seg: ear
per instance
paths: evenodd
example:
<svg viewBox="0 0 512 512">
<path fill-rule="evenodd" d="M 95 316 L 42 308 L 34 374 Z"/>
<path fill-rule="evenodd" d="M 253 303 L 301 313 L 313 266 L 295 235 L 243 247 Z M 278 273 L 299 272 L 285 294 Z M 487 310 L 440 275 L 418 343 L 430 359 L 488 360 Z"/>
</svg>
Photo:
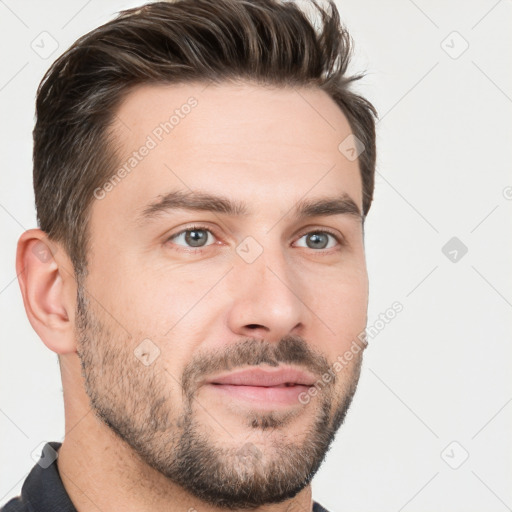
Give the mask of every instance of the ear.
<svg viewBox="0 0 512 512">
<path fill-rule="evenodd" d="M 26 312 L 31 325 L 48 348 L 58 354 L 76 352 L 76 347 L 74 329 L 74 323 L 76 300 L 76 282 L 72 265 L 61 246 L 49 240 L 45 232 L 39 229 L 31 229 L 24 232 L 18 240 L 16 260 L 16 270 Z"/>
</svg>

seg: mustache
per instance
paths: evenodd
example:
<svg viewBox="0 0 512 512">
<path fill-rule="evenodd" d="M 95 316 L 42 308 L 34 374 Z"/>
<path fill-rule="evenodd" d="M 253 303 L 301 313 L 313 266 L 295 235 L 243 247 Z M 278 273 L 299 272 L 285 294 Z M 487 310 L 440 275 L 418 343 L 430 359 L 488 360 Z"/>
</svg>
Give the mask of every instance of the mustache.
<svg viewBox="0 0 512 512">
<path fill-rule="evenodd" d="M 228 346 L 221 354 L 217 349 L 214 353 L 201 352 L 195 355 L 183 371 L 181 383 L 183 392 L 189 396 L 194 393 L 199 382 L 209 375 L 248 366 L 258 366 L 264 364 L 274 367 L 284 364 L 293 364 L 308 370 L 320 378 L 329 370 L 330 366 L 325 356 L 311 348 L 301 336 L 286 336 L 277 343 L 270 343 L 260 339 L 248 338 Z"/>
</svg>

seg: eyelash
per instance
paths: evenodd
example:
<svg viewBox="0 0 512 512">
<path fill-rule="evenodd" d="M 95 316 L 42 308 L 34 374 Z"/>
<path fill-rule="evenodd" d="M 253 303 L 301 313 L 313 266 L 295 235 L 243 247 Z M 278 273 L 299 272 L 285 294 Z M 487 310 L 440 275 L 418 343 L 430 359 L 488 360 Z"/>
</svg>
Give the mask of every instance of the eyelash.
<svg viewBox="0 0 512 512">
<path fill-rule="evenodd" d="M 338 242 L 339 246 L 327 249 L 311 250 L 319 254 L 330 254 L 334 251 L 339 250 L 346 245 L 344 238 L 340 237 L 340 235 L 328 229 L 324 228 L 322 229 L 316 229 L 302 233 L 297 240 L 300 239 L 306 235 L 317 234 L 329 234 Z M 198 230 L 210 232 L 214 238 L 217 238 L 215 232 L 209 227 L 198 225 L 193 225 L 170 236 L 164 241 L 166 243 L 179 236 L 190 231 Z M 210 245 L 198 248 L 179 246 L 173 250 L 175 251 L 195 254 L 200 253 L 212 245 L 211 243 Z"/>
</svg>

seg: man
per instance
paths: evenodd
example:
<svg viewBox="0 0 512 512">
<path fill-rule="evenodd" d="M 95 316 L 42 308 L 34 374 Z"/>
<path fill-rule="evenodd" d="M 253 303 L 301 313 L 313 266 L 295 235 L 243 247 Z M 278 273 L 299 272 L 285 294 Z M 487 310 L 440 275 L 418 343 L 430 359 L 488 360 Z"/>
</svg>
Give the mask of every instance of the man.
<svg viewBox="0 0 512 512">
<path fill-rule="evenodd" d="M 348 88 L 355 78 L 346 75 L 351 43 L 333 3 L 324 9 L 312 3 L 322 22 L 319 28 L 293 2 L 228 0 L 184 1 L 155 3 L 122 12 L 116 19 L 82 37 L 52 65 L 39 86 L 34 134 L 34 184 L 39 227 L 23 233 L 18 243 L 17 270 L 27 316 L 43 342 L 58 355 L 63 383 L 66 429 L 63 443 L 49 442 L 23 485 L 21 496 L 4 505 L 3 511 L 187 511 L 258 510 L 271 512 L 325 510 L 312 499 L 311 484 L 349 408 L 358 380 L 365 343 L 368 297 L 363 225 L 373 196 L 375 160 L 374 108 Z"/>
</svg>

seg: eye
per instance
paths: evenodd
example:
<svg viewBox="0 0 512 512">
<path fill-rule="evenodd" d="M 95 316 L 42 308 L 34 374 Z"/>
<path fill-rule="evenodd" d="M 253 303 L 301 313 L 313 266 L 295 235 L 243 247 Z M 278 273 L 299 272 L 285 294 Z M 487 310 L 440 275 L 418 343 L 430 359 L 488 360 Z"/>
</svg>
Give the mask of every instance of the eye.
<svg viewBox="0 0 512 512">
<path fill-rule="evenodd" d="M 166 242 L 171 242 L 176 245 L 188 249 L 196 249 L 200 252 L 202 248 L 215 244 L 215 234 L 209 229 L 202 226 L 191 226 L 169 237 Z M 296 243 L 300 247 L 305 247 L 310 249 L 323 250 L 328 250 L 338 246 L 344 245 L 343 239 L 338 235 L 326 230 L 315 230 L 302 235 Z M 300 243 L 303 239 L 305 241 Z"/>
<path fill-rule="evenodd" d="M 302 236 L 299 240 L 306 239 L 306 245 L 298 245 L 300 246 L 309 248 L 314 249 L 330 249 L 336 246 L 336 243 L 341 244 L 339 237 L 328 231 L 314 231 L 306 234 Z"/>
<path fill-rule="evenodd" d="M 180 232 L 176 234 L 171 236 L 167 241 L 172 241 L 178 245 L 193 248 L 199 248 L 204 247 L 212 244 L 207 242 L 213 240 L 213 233 L 208 229 L 202 227 L 198 227 L 194 226 Z"/>
</svg>

